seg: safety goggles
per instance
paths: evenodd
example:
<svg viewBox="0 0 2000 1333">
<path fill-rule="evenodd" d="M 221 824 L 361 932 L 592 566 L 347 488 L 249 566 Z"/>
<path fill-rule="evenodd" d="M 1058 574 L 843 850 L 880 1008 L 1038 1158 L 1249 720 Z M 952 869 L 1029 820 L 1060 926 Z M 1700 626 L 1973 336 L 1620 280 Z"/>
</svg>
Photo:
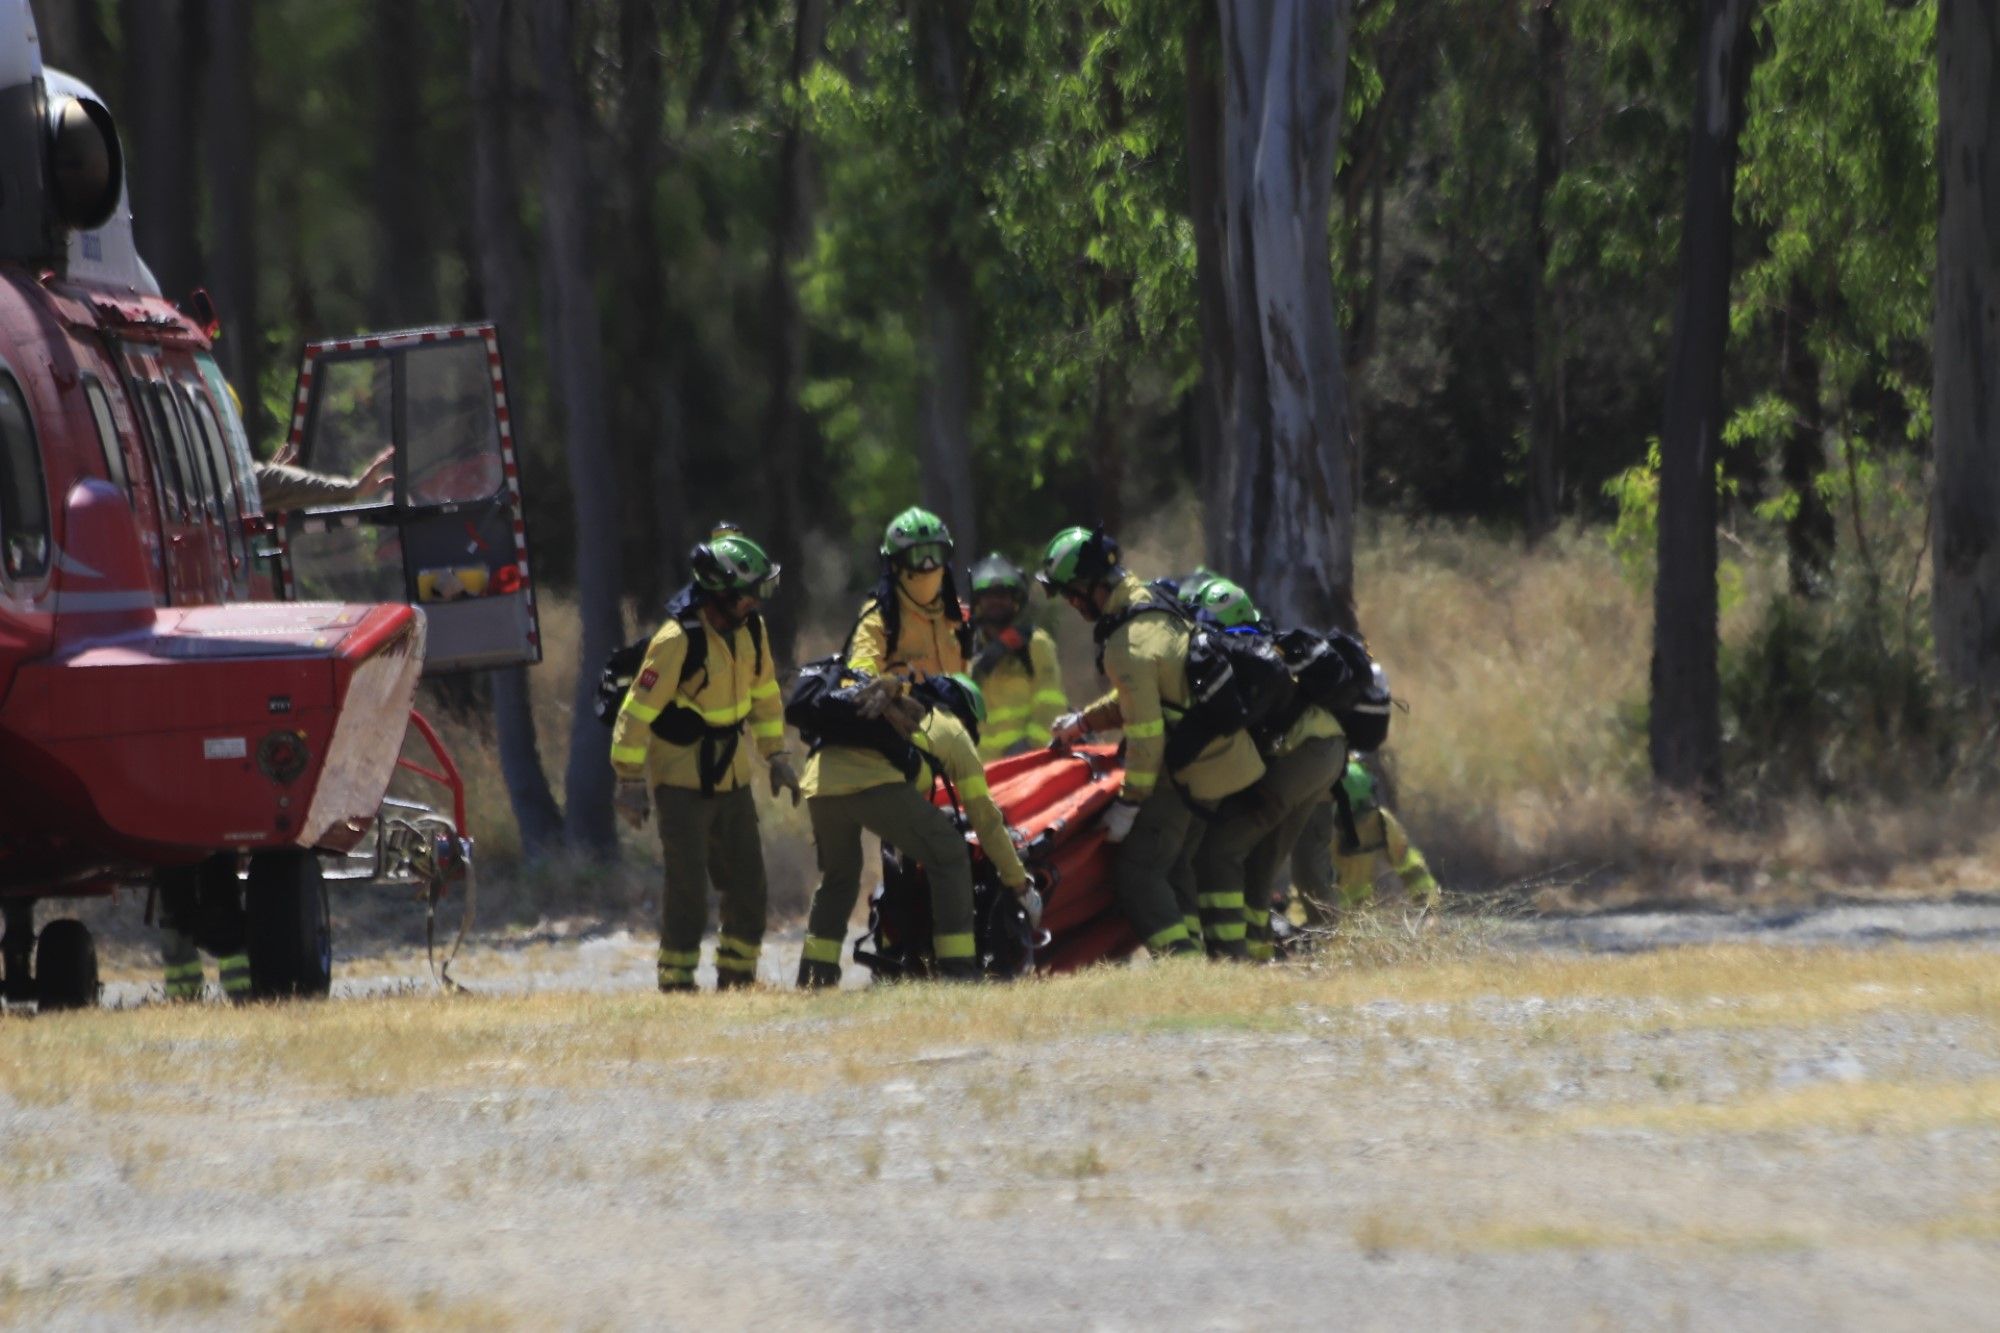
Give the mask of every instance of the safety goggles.
<svg viewBox="0 0 2000 1333">
<path fill-rule="evenodd" d="M 735 595 L 739 597 L 751 597 L 760 602 L 767 601 L 774 597 L 780 586 L 781 567 L 774 567 L 771 572 L 752 585 L 735 589 Z"/>
<path fill-rule="evenodd" d="M 927 542 L 908 547 L 901 553 L 900 558 L 905 567 L 915 571 L 926 572 L 944 567 L 950 559 L 952 548 L 949 543 L 937 542 Z"/>
</svg>

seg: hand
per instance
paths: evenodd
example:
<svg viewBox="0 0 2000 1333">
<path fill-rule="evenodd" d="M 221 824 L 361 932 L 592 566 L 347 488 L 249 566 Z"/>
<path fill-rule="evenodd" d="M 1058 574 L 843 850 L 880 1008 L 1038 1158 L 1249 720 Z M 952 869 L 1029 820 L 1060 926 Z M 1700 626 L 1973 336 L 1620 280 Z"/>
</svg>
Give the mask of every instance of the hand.
<svg viewBox="0 0 2000 1333">
<path fill-rule="evenodd" d="M 792 807 L 798 807 L 802 796 L 801 784 L 788 755 L 781 752 L 771 755 L 767 762 L 771 795 L 775 799 L 781 790 L 790 789 Z"/>
<path fill-rule="evenodd" d="M 857 714 L 864 719 L 875 719 L 880 717 L 891 700 L 897 697 L 899 691 L 895 680 L 888 676 L 881 676 L 856 689 L 854 699 Z"/>
<path fill-rule="evenodd" d="M 1127 837 L 1135 822 L 1140 808 L 1139 803 L 1120 798 L 1114 801 L 1102 817 L 1102 822 L 1109 843 L 1119 844 Z"/>
<path fill-rule="evenodd" d="M 620 779 L 614 798 L 614 807 L 620 819 L 634 829 L 643 828 L 651 812 L 652 800 L 647 781 L 640 779 Z"/>
<path fill-rule="evenodd" d="M 1027 916 L 1031 931 L 1040 931 L 1043 912 L 1043 902 L 1041 894 L 1029 883 L 1025 883 L 1016 891 L 1021 905 Z"/>
<path fill-rule="evenodd" d="M 1056 718 L 1049 728 L 1053 742 L 1062 745 L 1072 745 L 1080 741 L 1089 733 L 1081 712 L 1070 712 Z"/>
<path fill-rule="evenodd" d="M 356 489 L 360 495 L 365 496 L 374 491 L 393 485 L 394 479 L 393 467 L 395 451 L 392 445 L 383 450 L 373 459 L 357 481 Z"/>
</svg>

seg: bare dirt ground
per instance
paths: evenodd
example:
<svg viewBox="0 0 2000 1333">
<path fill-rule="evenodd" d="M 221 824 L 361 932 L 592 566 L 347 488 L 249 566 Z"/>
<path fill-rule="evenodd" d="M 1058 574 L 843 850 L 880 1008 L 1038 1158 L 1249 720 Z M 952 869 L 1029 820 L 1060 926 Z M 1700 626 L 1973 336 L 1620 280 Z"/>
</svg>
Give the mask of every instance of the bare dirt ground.
<svg viewBox="0 0 2000 1333">
<path fill-rule="evenodd" d="M 113 1012 L 0 1021 L 0 1322 L 59 1327 L 932 1327 L 946 1323 L 1111 1328 L 1990 1328 L 2000 1307 L 2000 902 L 1860 904 L 1772 916 L 1619 916 L 1532 922 L 1456 921 L 1434 933 L 1382 927 L 1290 968 L 1138 966 L 1013 987 L 666 998 L 649 993 L 652 941 L 643 934 L 553 926 L 480 939 L 455 969 L 475 995 L 431 994 L 419 949 L 342 960 L 341 1002 L 240 1011 L 149 1005 L 144 951 L 114 957 Z M 768 979 L 790 975 L 795 934 L 767 954 Z"/>
</svg>

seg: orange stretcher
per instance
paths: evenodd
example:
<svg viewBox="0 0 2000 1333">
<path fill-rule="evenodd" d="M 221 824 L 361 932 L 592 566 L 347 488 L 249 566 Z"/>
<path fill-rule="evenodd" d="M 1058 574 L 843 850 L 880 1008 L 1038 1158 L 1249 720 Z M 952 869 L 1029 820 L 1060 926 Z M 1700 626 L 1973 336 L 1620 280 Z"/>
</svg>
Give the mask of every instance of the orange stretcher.
<svg viewBox="0 0 2000 1333">
<path fill-rule="evenodd" d="M 1037 972 L 1058 973 L 1128 956 L 1140 945 L 1112 892 L 1114 848 L 1106 842 L 1098 819 L 1123 784 L 1123 766 L 1116 746 L 1033 751 L 994 762 L 985 770 L 990 792 L 1015 836 L 1020 856 L 1041 887 L 1045 907 L 1039 935 L 1028 931 L 1025 915 L 967 831 L 974 871 L 977 947 L 987 975 L 1002 978 Z M 929 888 L 922 869 L 886 844 L 883 849 L 883 879 L 871 902 L 869 933 L 855 946 L 855 957 L 882 978 L 929 975 L 932 963 Z M 955 808 L 954 795 L 940 783 L 933 787 L 932 800 L 968 825 Z"/>
</svg>

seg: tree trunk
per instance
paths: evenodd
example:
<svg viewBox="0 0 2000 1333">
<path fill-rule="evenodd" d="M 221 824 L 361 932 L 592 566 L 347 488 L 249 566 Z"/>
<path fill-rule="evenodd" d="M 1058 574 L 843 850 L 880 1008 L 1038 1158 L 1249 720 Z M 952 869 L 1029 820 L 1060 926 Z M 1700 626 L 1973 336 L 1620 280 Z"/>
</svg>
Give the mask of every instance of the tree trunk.
<svg viewBox="0 0 2000 1333">
<path fill-rule="evenodd" d="M 424 8 L 405 0 L 375 0 L 370 20 L 373 135 L 372 210 L 377 244 L 369 316 L 377 326 L 407 327 L 435 321 L 438 305 L 431 259 L 438 229 L 430 207 L 430 174 L 423 149 L 431 139 L 424 122 Z"/>
<path fill-rule="evenodd" d="M 471 0 L 468 6 L 474 160 L 472 233 L 487 315 L 497 326 L 504 365 L 517 382 L 526 377 L 524 296 L 526 244 L 520 228 L 512 131 L 515 92 L 508 65 L 510 0 Z M 502 771 L 526 860 L 536 861 L 561 848 L 564 819 L 544 772 L 532 715 L 526 668 L 515 667 L 494 671 L 492 700 Z"/>
<path fill-rule="evenodd" d="M 566 429 L 566 448 L 577 526 L 576 568 L 582 629 L 566 781 L 565 829 L 571 847 L 610 857 L 616 855 L 617 839 L 610 801 L 613 785 L 606 734 L 591 708 L 599 666 L 623 640 L 616 525 L 618 483 L 606 427 L 604 359 L 598 302 L 593 284 L 587 209 L 596 194 L 587 169 L 587 111 L 574 62 L 574 0 L 533 0 L 532 15 L 547 138 L 543 174 L 543 266 L 552 308 L 547 319 L 555 378 Z"/>
<path fill-rule="evenodd" d="M 1557 14 L 1557 0 L 1537 0 L 1536 26 L 1538 69 L 1536 104 L 1536 150 L 1531 216 L 1535 260 L 1532 278 L 1533 358 L 1526 484 L 1526 535 L 1531 546 L 1553 531 L 1558 519 L 1560 454 L 1565 424 L 1563 334 L 1559 291 L 1548 273 L 1554 231 L 1547 217 L 1547 203 L 1561 179 L 1565 133 L 1565 39 Z"/>
<path fill-rule="evenodd" d="M 1209 3 L 1201 3 L 1183 38 L 1187 112 L 1189 203 L 1196 254 L 1197 309 L 1202 375 L 1195 389 L 1195 421 L 1205 542 L 1204 560 L 1211 566 L 1224 567 L 1229 563 L 1230 459 L 1225 439 L 1223 415 L 1231 394 L 1234 366 L 1227 295 L 1224 280 L 1224 209 L 1221 90 L 1217 76 L 1220 33 L 1216 10 Z"/>
<path fill-rule="evenodd" d="M 129 151 L 128 176 L 136 245 L 169 300 L 183 300 L 202 279 L 197 228 L 195 90 L 201 85 L 200 61 L 205 43 L 191 42 L 189 27 L 204 16 L 194 0 L 124 0 L 121 9 L 124 49 L 126 97 L 131 105 L 118 113 Z"/>
<path fill-rule="evenodd" d="M 1937 159 L 1942 175 L 1938 236 L 1933 375 L 1935 478 L 1933 561 L 1933 616 L 1940 666 L 1949 677 L 1991 701 L 2000 691 L 2000 499 L 2000 294 L 2000 163 L 1989 162 L 1988 153 L 2000 153 L 2000 0 L 1940 0 L 1937 36 L 1940 99 Z"/>
<path fill-rule="evenodd" d="M 1825 595 L 1836 535 L 1835 521 L 1816 485 L 1825 465 L 1824 435 L 1819 366 L 1806 340 L 1814 319 L 1814 303 L 1803 282 L 1795 282 L 1780 324 L 1780 393 L 1792 408 L 1793 420 L 1782 441 L 1780 467 L 1783 483 L 1797 498 L 1797 506 L 1785 526 L 1789 583 L 1792 594 L 1806 599 Z"/>
<path fill-rule="evenodd" d="M 1753 0 L 1705 0 L 1676 300 L 1662 431 L 1650 748 L 1654 778 L 1665 787 L 1712 797 L 1720 792 L 1721 774 L 1717 583 L 1717 466 L 1723 420 L 1722 375 L 1728 327 L 1734 185 L 1738 139 L 1752 51 L 1747 26 Z"/>
<path fill-rule="evenodd" d="M 923 501 L 947 522 L 960 552 L 978 550 L 970 433 L 974 371 L 972 350 L 973 300 L 972 274 L 961 249 L 962 216 L 974 207 L 963 159 L 964 122 L 968 112 L 966 86 L 970 57 L 969 0 L 929 0 L 916 6 L 913 25 L 917 82 L 930 115 L 940 122 L 947 160 L 944 171 L 957 187 L 943 192 L 931 218 L 931 245 L 926 264 L 924 301 L 925 370 L 919 397 Z"/>
<path fill-rule="evenodd" d="M 1349 0 L 1220 0 L 1223 83 L 1223 278 L 1234 368 L 1223 417 L 1232 470 L 1228 565 L 1279 620 L 1295 624 L 1353 625 L 1352 575 L 1353 505 L 1346 396 L 1336 314 L 1329 232 L 1333 171 L 1342 109 L 1351 15 Z"/>
<path fill-rule="evenodd" d="M 793 46 L 788 78 L 794 101 L 786 112 L 778 156 L 778 176 L 767 292 L 771 323 L 769 349 L 770 397 L 765 434 L 764 470 L 771 525 L 764 537 L 774 558 L 794 573 L 792 586 L 767 609 L 775 658 L 785 665 L 796 661 L 795 645 L 804 590 L 803 539 L 807 522 L 802 496 L 806 419 L 800 401 L 807 336 L 793 276 L 811 238 L 811 163 L 802 112 L 803 82 L 821 53 L 826 16 L 824 0 L 795 0 Z"/>
<path fill-rule="evenodd" d="M 209 282 L 224 333 L 214 349 L 221 369 L 239 391 L 250 439 L 262 439 L 266 428 L 261 389 L 262 360 L 256 298 L 256 159 L 253 66 L 253 7 L 250 0 L 207 0 L 212 73 L 207 86 L 206 173 L 211 189 L 211 234 L 214 250 Z"/>
</svg>

